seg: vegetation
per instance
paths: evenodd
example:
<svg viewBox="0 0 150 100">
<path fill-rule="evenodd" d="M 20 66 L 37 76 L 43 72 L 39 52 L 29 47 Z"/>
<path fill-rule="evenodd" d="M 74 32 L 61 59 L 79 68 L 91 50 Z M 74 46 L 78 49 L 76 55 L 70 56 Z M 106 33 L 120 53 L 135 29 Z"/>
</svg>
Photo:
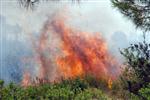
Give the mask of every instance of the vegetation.
<svg viewBox="0 0 150 100">
<path fill-rule="evenodd" d="M 0 83 L 0 100 L 117 100 L 115 99 L 124 100 L 142 100 L 142 98 L 141 97 L 131 93 L 129 91 L 125 90 L 121 90 L 120 85 L 122 88 L 120 81 L 118 84 L 117 82 L 113 84 L 112 89 L 108 89 L 108 87 L 102 87 L 107 84 L 105 84 L 103 81 L 101 84 L 103 83 L 103 86 L 102 85 L 98 87 L 95 85 L 99 83 L 96 79 L 96 83 L 94 83 L 90 82 L 87 78 L 78 78 L 74 79 L 63 80 L 59 83 L 46 83 L 33 86 L 23 87 L 20 85 L 15 84 L 11 83 L 7 85 L 4 85 L 4 81 L 1 80 Z M 145 99 L 143 100 L 150 100 L 150 95 L 149 97 L 150 89 L 150 84 L 149 84 L 145 87 L 140 89 L 139 92 Z M 91 80 L 95 80 L 95 79 L 93 79 Z"/>
<path fill-rule="evenodd" d="M 21 6 L 25 7 L 26 8 L 28 9 L 29 8 L 33 9 L 33 8 L 36 4 L 38 4 L 39 2 L 41 2 L 41 1 L 61 1 L 61 0 L 18 0 Z M 70 0 L 70 1 L 76 1 L 76 2 L 79 2 L 80 0 Z M 64 1 L 62 0 L 62 1 Z"/>
<path fill-rule="evenodd" d="M 113 6 L 119 9 L 120 12 L 135 23 L 136 27 L 143 29 L 146 31 L 150 31 L 150 0 L 112 0 Z"/>
<path fill-rule="evenodd" d="M 124 66 L 122 75 L 120 77 L 119 82 L 123 85 L 118 88 L 123 91 L 124 91 L 123 95 L 128 92 L 129 93 L 131 93 L 139 97 L 141 98 L 139 99 L 150 100 L 150 91 L 149 93 L 150 86 L 149 88 L 150 80 L 150 43 L 147 43 L 145 39 L 146 33 L 144 33 L 143 38 L 144 36 L 144 40 L 145 41 L 133 44 L 132 44 L 127 48 L 126 48 L 123 50 L 121 50 L 121 54 L 124 56 L 126 63 L 125 61 L 125 66 Z M 112 0 L 112 3 L 114 7 L 118 8 L 120 12 L 128 18 L 133 21 L 137 28 L 141 28 L 144 32 L 148 32 L 150 31 L 150 0 Z"/>
<path fill-rule="evenodd" d="M 93 88 L 95 87 L 90 87 L 86 81 L 82 79 L 78 78 L 76 79 L 72 79 L 64 80 L 60 83 L 50 84 L 43 84 L 36 86 L 22 87 L 15 84 L 11 83 L 8 85 L 4 86 L 4 83 L 1 79 L 0 84 L 0 99 L 3 100 L 93 100 L 91 99 L 100 100 L 108 100 L 109 98 L 99 89 Z"/>
<path fill-rule="evenodd" d="M 146 87 L 139 90 L 139 93 L 145 98 L 147 98 L 147 100 L 150 100 L 150 82 Z"/>
<path fill-rule="evenodd" d="M 147 85 L 142 87 L 136 91 L 133 91 L 135 92 L 129 90 L 128 81 L 126 79 L 127 77 L 122 75 L 124 75 L 123 73 L 120 78 L 121 79 L 116 80 L 113 84 L 112 89 L 110 92 L 111 92 L 111 98 L 117 99 L 116 98 L 120 100 L 120 99 L 123 100 L 150 100 L 149 97 L 150 99 L 150 93 L 149 89 L 150 89 L 149 85 L 150 83 Z M 134 86 L 138 83 L 134 83 L 135 80 L 130 80 L 133 82 L 132 89 L 136 88 Z"/>
<path fill-rule="evenodd" d="M 144 87 L 150 83 L 150 44 L 146 43 L 145 39 L 144 41 L 133 45 L 132 43 L 131 46 L 127 48 L 122 51 L 121 50 L 121 54 L 126 58 L 126 64 L 127 72 L 125 72 L 129 74 L 125 75 L 129 78 L 126 78 L 128 86 L 129 91 L 134 93 L 137 94 L 137 91 L 143 87 Z M 130 73 L 130 77 L 129 75 Z"/>
</svg>

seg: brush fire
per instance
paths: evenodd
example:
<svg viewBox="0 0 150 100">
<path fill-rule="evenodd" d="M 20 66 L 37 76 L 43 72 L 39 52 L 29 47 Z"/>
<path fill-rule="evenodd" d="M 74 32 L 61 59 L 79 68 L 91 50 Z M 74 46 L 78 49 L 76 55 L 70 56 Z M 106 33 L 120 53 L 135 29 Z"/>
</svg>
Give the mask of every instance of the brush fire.
<svg viewBox="0 0 150 100">
<path fill-rule="evenodd" d="M 80 77 L 82 78 L 86 75 L 91 75 L 95 77 L 97 79 L 103 79 L 108 80 L 108 87 L 111 88 L 112 82 L 116 77 L 119 73 L 119 69 L 118 64 L 116 60 L 108 51 L 107 44 L 99 33 L 93 33 L 93 34 L 86 32 L 82 32 L 70 27 L 65 24 L 65 19 L 63 18 L 54 18 L 54 20 L 50 21 L 46 21 L 46 22 L 41 32 L 41 34 L 38 40 L 39 41 L 35 43 L 35 59 L 37 63 L 39 69 L 37 73 L 36 78 L 30 74 L 28 73 L 24 73 L 23 82 L 22 80 L 22 85 L 25 86 L 41 83 L 50 82 L 57 82 L 61 81 L 62 77 L 64 79 Z M 53 35 L 53 38 L 51 38 L 51 35 Z"/>
</svg>

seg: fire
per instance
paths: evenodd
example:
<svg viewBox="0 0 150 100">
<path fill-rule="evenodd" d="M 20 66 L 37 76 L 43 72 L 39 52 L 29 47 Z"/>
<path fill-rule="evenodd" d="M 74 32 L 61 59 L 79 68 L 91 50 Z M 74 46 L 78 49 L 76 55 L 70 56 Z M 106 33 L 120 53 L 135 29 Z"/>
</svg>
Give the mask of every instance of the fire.
<svg viewBox="0 0 150 100">
<path fill-rule="evenodd" d="M 30 78 L 30 74 L 27 72 L 25 72 L 23 76 L 22 85 L 22 86 L 26 87 L 32 84 L 29 82 L 31 81 Z"/>
<path fill-rule="evenodd" d="M 111 79 L 112 78 L 109 78 L 108 83 L 108 88 L 111 89 L 112 89 L 112 85 L 113 83 Z"/>
<path fill-rule="evenodd" d="M 63 77 L 63 78 L 67 79 L 68 78 L 74 78 L 78 76 L 81 77 L 88 74 L 92 75 L 96 78 L 100 78 L 107 79 L 109 84 L 110 89 L 112 84 L 109 78 L 111 77 L 111 81 L 113 78 L 117 76 L 119 70 L 118 69 L 118 65 L 116 59 L 115 59 L 110 55 L 108 51 L 106 42 L 105 42 L 100 34 L 94 34 L 96 33 L 91 34 L 87 32 L 82 32 L 67 26 L 64 22 L 64 18 L 57 18 L 52 21 L 47 21 L 42 30 L 41 36 L 40 36 L 38 44 L 36 46 L 36 59 L 39 65 L 39 73 L 37 77 L 44 80 L 49 80 L 48 82 L 56 81 Z M 59 53 L 53 52 L 55 48 L 56 45 L 52 45 L 56 42 L 50 43 L 49 40 L 49 34 L 52 34 L 57 36 L 58 37 L 55 39 L 59 39 L 59 44 L 58 46 L 60 51 Z M 25 75 L 23 80 L 23 84 L 28 84 L 29 79 L 28 75 Z M 50 56 L 53 55 L 52 57 Z"/>
<path fill-rule="evenodd" d="M 57 63 L 61 72 L 62 72 L 63 76 L 65 79 L 68 78 L 82 75 L 83 73 L 82 64 L 80 63 L 81 62 L 75 59 L 73 62 L 69 57 L 64 57 L 66 58 L 59 58 L 57 59 Z M 75 67 L 72 67 L 73 66 Z"/>
<path fill-rule="evenodd" d="M 108 52 L 106 43 L 105 42 L 101 37 L 100 35 L 90 35 L 89 33 L 77 31 L 70 28 L 66 26 L 62 20 L 56 20 L 58 21 L 53 21 L 52 24 L 51 24 L 56 33 L 61 37 L 62 43 L 62 48 L 64 55 L 63 57 L 58 57 L 58 59 L 56 61 L 59 67 L 59 71 L 60 69 L 63 74 L 63 76 L 66 78 L 71 77 L 82 76 L 80 75 L 90 74 L 94 75 L 97 78 L 105 78 L 112 77 L 112 73 L 111 70 L 112 68 L 116 68 L 117 70 L 117 64 L 115 61 Z"/>
</svg>

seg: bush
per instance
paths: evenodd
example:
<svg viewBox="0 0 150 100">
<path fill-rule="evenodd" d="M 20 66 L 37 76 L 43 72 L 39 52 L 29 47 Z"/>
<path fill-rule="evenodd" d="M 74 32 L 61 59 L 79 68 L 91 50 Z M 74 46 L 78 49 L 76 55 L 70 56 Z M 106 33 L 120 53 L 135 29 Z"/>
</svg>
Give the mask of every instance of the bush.
<svg viewBox="0 0 150 100">
<path fill-rule="evenodd" d="M 144 41 L 142 42 L 137 43 L 133 44 L 132 43 L 130 47 L 126 48 L 122 51 L 121 50 L 121 54 L 125 57 L 126 61 L 126 67 L 127 71 L 126 74 L 128 75 L 124 75 L 122 76 L 127 76 L 127 77 L 123 79 L 127 81 L 126 82 L 128 86 L 128 90 L 133 93 L 137 95 L 138 95 L 138 91 L 142 88 L 146 86 L 150 81 L 150 44 L 145 41 L 145 35 L 144 37 Z M 135 81 L 134 79 L 135 77 Z"/>
<path fill-rule="evenodd" d="M 70 79 L 61 81 L 63 82 L 52 84 L 43 84 L 34 86 L 22 87 L 20 85 L 16 86 L 18 85 L 11 83 L 9 85 L 3 86 L 3 82 L 1 82 L 1 86 L 2 88 L 0 89 L 1 97 L 0 99 L 3 100 L 73 100 L 77 97 L 75 96 L 80 96 L 79 94 L 83 95 L 82 94 L 90 93 L 86 95 L 88 96 L 90 94 L 97 98 L 101 96 L 100 95 L 103 93 L 101 91 L 94 89 L 88 90 L 89 86 L 87 82 L 85 80 L 78 78 L 75 79 Z M 92 91 L 94 90 L 94 92 L 92 95 Z M 87 98 L 89 97 L 84 97 Z"/>
<path fill-rule="evenodd" d="M 74 96 L 74 92 L 70 90 L 72 89 L 69 87 L 70 86 L 63 88 L 59 87 L 55 86 L 57 87 L 54 86 L 52 87 L 48 90 L 46 94 L 46 98 L 50 99 L 51 100 L 72 100 Z"/>
<path fill-rule="evenodd" d="M 84 75 L 84 80 L 85 80 L 87 84 L 88 82 L 89 87 L 98 88 L 104 90 L 104 91 L 108 89 L 108 83 L 106 79 L 100 79 L 93 77 L 95 76 L 90 75 L 86 75 L 85 77 Z"/>
<path fill-rule="evenodd" d="M 76 94 L 81 91 L 83 91 L 83 90 L 88 88 L 88 84 L 83 80 L 79 78 L 75 79 L 73 82 L 72 80 L 71 86 L 71 90 L 74 91 L 75 95 Z"/>
<path fill-rule="evenodd" d="M 90 89 L 85 89 L 87 90 L 83 91 L 75 97 L 75 100 L 107 100 L 111 98 L 109 98 L 105 95 L 102 93 L 102 91 L 95 88 L 88 88 Z"/>
<path fill-rule="evenodd" d="M 139 92 L 143 98 L 144 97 L 146 100 L 150 100 L 150 82 L 146 87 L 139 90 Z"/>
<path fill-rule="evenodd" d="M 113 83 L 111 93 L 110 91 L 111 95 L 111 96 L 114 100 L 118 99 L 121 100 L 119 99 L 124 100 L 142 100 L 140 97 L 134 94 L 127 90 L 128 88 L 128 86 L 126 80 L 125 81 L 123 76 L 120 77 L 120 78 Z"/>
<path fill-rule="evenodd" d="M 0 80 L 0 89 L 2 89 L 4 85 L 4 81 L 2 80 Z"/>
</svg>

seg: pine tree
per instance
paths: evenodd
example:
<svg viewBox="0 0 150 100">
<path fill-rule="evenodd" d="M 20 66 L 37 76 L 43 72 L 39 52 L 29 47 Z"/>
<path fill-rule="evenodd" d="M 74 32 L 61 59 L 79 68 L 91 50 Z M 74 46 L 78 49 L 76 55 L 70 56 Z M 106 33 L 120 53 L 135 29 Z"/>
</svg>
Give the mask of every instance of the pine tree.
<svg viewBox="0 0 150 100">
<path fill-rule="evenodd" d="M 146 31 L 150 31 L 150 0 L 112 0 L 113 6 L 119 9 L 120 12 L 128 18 L 134 22 L 137 28 L 140 28 Z"/>
<path fill-rule="evenodd" d="M 64 1 L 62 0 L 18 0 L 21 6 L 22 6 L 28 9 L 31 8 L 31 9 L 38 3 L 42 1 Z M 70 1 L 74 1 L 79 2 L 81 0 L 70 0 Z M 69 1 L 69 0 L 68 0 L 68 1 Z"/>
</svg>

